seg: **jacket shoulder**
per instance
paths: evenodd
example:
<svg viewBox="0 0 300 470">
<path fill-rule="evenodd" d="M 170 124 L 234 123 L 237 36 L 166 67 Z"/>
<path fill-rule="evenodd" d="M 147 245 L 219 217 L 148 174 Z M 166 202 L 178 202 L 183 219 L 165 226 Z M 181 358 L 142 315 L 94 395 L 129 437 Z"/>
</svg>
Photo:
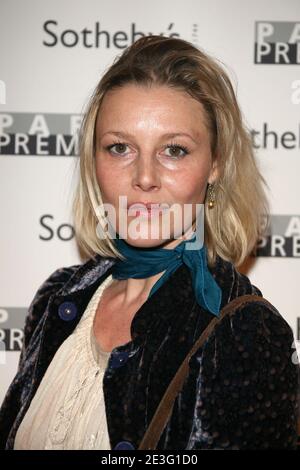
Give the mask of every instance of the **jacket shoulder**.
<svg viewBox="0 0 300 470">
<path fill-rule="evenodd" d="M 214 347 L 224 351 L 221 357 L 226 357 L 225 345 L 229 354 L 233 354 L 237 361 L 247 360 L 249 367 L 251 364 L 251 360 L 266 361 L 266 366 L 272 368 L 275 363 L 282 369 L 285 362 L 291 362 L 293 351 L 294 336 L 291 327 L 276 308 L 269 302 L 265 302 L 263 297 L 260 299 L 256 298 L 237 307 L 233 312 L 229 312 L 216 326 L 212 333 L 208 338 L 204 347 L 209 347 L 209 343 L 214 344 Z"/>
<path fill-rule="evenodd" d="M 18 368 L 19 368 L 24 358 L 25 352 L 31 337 L 45 310 L 49 299 L 51 295 L 59 291 L 64 285 L 80 267 L 82 264 L 76 264 L 66 267 L 61 267 L 52 272 L 42 283 L 37 290 L 28 308 L 28 311 L 25 320 L 23 341 Z"/>
<path fill-rule="evenodd" d="M 231 314 L 229 313 L 227 320 L 226 317 L 219 323 L 221 328 L 230 329 L 231 336 L 236 339 L 243 331 L 246 340 L 247 332 L 257 338 L 257 339 L 262 336 L 268 343 L 272 343 L 276 346 L 279 346 L 280 338 L 285 343 L 290 341 L 293 342 L 293 333 L 290 326 L 274 305 L 266 299 L 262 297 L 261 298 L 255 297 L 252 301 L 250 296 L 250 301 L 244 303 Z M 287 345 L 291 348 L 291 342 Z"/>
</svg>

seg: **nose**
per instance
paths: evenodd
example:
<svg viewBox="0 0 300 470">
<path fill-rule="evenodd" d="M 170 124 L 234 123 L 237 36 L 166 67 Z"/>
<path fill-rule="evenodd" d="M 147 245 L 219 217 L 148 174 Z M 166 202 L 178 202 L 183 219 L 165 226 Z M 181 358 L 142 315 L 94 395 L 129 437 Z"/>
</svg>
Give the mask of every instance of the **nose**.
<svg viewBox="0 0 300 470">
<path fill-rule="evenodd" d="M 154 160 L 147 155 L 142 156 L 140 155 L 136 162 L 133 174 L 132 184 L 135 189 L 139 188 L 145 191 L 152 191 L 160 188 L 160 177 L 158 168 L 157 168 Z"/>
</svg>

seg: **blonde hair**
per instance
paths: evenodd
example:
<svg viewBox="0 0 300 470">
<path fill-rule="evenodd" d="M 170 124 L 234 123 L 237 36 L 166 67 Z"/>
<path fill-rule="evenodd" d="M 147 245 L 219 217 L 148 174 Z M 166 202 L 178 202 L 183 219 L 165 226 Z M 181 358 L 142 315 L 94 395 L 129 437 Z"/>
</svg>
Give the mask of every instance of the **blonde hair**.
<svg viewBox="0 0 300 470">
<path fill-rule="evenodd" d="M 252 251 L 259 239 L 263 234 L 269 220 L 269 207 L 264 185 L 268 187 L 256 164 L 250 132 L 245 124 L 229 77 L 217 60 L 185 40 L 151 35 L 139 39 L 117 56 L 96 87 L 91 97 L 84 115 L 79 137 L 80 169 L 80 176 L 73 203 L 73 220 L 77 243 L 83 256 L 90 257 L 99 254 L 105 257 L 122 257 L 115 247 L 111 238 L 99 239 L 96 230 L 99 220 L 95 209 L 103 204 L 95 168 L 95 125 L 101 102 L 108 91 L 125 85 L 129 83 L 143 86 L 164 85 L 186 92 L 201 103 L 204 107 L 206 122 L 210 135 L 211 148 L 213 160 L 218 158 L 219 176 L 214 185 L 216 202 L 213 208 L 208 208 L 207 193 L 204 203 L 204 242 L 207 248 L 209 266 L 213 265 L 217 255 L 239 266 Z"/>
</svg>

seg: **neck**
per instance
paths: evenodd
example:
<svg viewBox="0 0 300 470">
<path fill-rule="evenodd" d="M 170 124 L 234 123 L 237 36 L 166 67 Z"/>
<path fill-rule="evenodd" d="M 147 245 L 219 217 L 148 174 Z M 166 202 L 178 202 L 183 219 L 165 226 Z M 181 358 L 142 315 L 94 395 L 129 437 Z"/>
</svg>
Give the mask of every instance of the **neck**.
<svg viewBox="0 0 300 470">
<path fill-rule="evenodd" d="M 111 286 L 114 290 L 114 292 L 120 299 L 121 304 L 128 306 L 136 304 L 141 304 L 146 301 L 153 286 L 157 281 L 161 277 L 165 271 L 157 274 L 149 277 L 145 279 L 139 279 L 129 278 L 125 280 L 120 280 L 116 279 L 112 282 Z"/>
<path fill-rule="evenodd" d="M 143 279 L 138 279 L 130 278 L 122 280 L 114 279 L 111 286 L 115 293 L 119 297 L 122 304 L 127 306 L 132 305 L 138 303 L 144 303 L 147 299 L 152 288 L 159 278 L 164 274 L 165 270 L 147 278 Z M 187 235 L 185 235 L 180 238 L 171 240 L 171 241 L 164 245 L 160 246 L 160 248 L 168 249 L 172 249 L 176 247 L 184 239 L 186 239 Z"/>
</svg>

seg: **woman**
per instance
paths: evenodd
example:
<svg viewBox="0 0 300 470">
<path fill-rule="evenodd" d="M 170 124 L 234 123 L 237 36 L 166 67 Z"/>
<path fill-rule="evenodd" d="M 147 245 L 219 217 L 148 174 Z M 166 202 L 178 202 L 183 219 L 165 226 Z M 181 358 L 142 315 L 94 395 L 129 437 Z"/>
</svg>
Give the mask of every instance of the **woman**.
<svg viewBox="0 0 300 470">
<path fill-rule="evenodd" d="M 29 308 L 18 372 L 7 393 L 0 412 L 1 446 L 7 449 L 137 449 L 167 387 L 189 350 L 211 320 L 233 299 L 244 294 L 263 295 L 237 268 L 252 251 L 263 229 L 262 220 L 269 213 L 264 188 L 265 182 L 255 163 L 250 136 L 243 122 L 230 80 L 218 62 L 182 39 L 148 36 L 137 41 L 122 54 L 104 74 L 91 99 L 83 121 L 80 143 L 80 180 L 74 203 L 74 223 L 79 247 L 88 260 L 82 264 L 56 270 L 39 288 Z M 225 318 L 190 361 L 190 371 L 156 449 L 190 449 L 296 448 L 297 385 L 298 367 L 292 361 L 293 332 L 276 309 L 254 301 L 238 309 L 232 319 Z"/>
</svg>

